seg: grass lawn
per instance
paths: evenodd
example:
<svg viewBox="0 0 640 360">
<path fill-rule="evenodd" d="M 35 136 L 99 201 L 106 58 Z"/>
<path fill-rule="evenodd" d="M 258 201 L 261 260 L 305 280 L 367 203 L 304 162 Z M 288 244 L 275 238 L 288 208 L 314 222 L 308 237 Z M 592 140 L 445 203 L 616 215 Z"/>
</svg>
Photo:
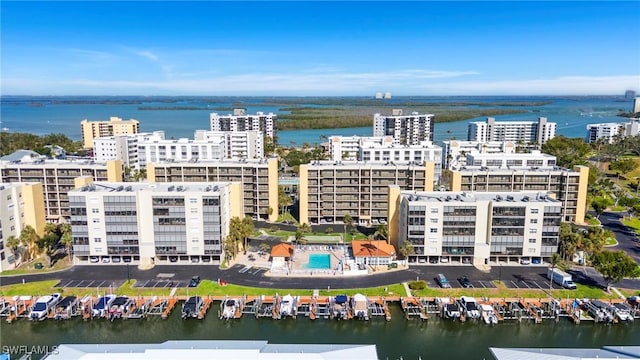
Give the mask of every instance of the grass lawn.
<svg viewBox="0 0 640 360">
<path fill-rule="evenodd" d="M 588 213 L 585 217 L 585 219 L 586 223 L 592 226 L 599 226 L 601 223 L 598 219 L 589 214 Z"/>
<path fill-rule="evenodd" d="M 312 296 L 313 290 L 291 289 L 271 289 L 248 287 L 231 284 L 222 287 L 216 282 L 209 280 L 203 280 L 197 288 L 178 288 L 176 295 L 198 295 L 205 296 L 210 295 L 251 296 L 281 294 L 301 295 Z M 508 289 L 502 283 L 496 282 L 498 288 L 492 289 L 451 289 L 429 288 L 412 292 L 414 296 L 441 297 L 459 297 L 463 295 L 477 297 L 502 298 L 523 297 L 528 298 L 548 298 L 547 292 L 543 290 L 521 289 Z M 96 293 L 97 289 L 75 288 L 55 288 L 56 280 L 31 282 L 0 287 L 0 296 L 30 295 L 39 296 L 57 292 L 67 295 L 83 296 Z M 370 288 L 344 289 L 319 289 L 319 294 L 325 296 L 333 296 L 342 294 L 353 295 L 358 293 L 370 296 L 406 296 L 403 284 L 392 284 L 392 285 Z M 602 288 L 578 284 L 578 290 L 553 290 L 553 298 L 588 298 L 611 299 L 616 298 L 615 293 L 607 294 Z M 171 288 L 154 288 L 146 289 L 132 288 L 136 280 L 132 280 L 114 291 L 117 295 L 138 296 L 170 296 Z M 637 295 L 638 290 L 622 290 L 626 296 Z M 99 292 L 103 293 L 108 288 L 101 288 Z"/>
<path fill-rule="evenodd" d="M 54 263 L 53 267 L 49 268 L 46 258 L 42 256 L 26 263 L 21 264 L 18 268 L 9 270 L 2 271 L 0 275 L 11 275 L 34 274 L 45 273 L 49 272 L 54 271 L 64 270 L 71 267 L 71 265 L 66 258 L 61 259 Z M 37 263 L 41 263 L 44 267 L 41 269 L 35 269 L 34 266 Z"/>
<path fill-rule="evenodd" d="M 640 218 L 636 217 L 633 217 L 629 219 L 623 219 L 622 222 L 625 225 L 631 228 L 638 234 L 640 234 Z"/>
</svg>

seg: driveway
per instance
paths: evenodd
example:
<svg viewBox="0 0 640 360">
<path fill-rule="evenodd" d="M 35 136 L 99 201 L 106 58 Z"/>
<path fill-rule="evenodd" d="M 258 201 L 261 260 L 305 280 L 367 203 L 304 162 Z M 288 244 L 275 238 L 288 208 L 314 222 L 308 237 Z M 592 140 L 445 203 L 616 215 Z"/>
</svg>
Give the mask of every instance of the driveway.
<svg viewBox="0 0 640 360">
<path fill-rule="evenodd" d="M 615 237 L 618 242 L 618 245 L 606 248 L 610 250 L 622 250 L 632 257 L 640 265 L 640 244 L 633 231 L 620 222 L 624 213 L 610 212 L 605 212 L 600 216 L 600 220 L 604 228 L 613 232 Z"/>
</svg>

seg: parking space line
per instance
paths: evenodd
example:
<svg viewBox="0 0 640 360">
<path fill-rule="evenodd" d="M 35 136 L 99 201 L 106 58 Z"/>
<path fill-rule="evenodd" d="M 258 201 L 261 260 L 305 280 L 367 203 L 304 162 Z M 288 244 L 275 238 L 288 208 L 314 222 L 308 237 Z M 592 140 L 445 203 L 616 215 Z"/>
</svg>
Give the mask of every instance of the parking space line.
<svg viewBox="0 0 640 360">
<path fill-rule="evenodd" d="M 482 281 L 479 281 L 480 285 L 484 288 L 486 288 L 486 287 Z"/>
<path fill-rule="evenodd" d="M 84 286 L 87 287 L 94 287 L 92 286 L 95 281 L 91 281 L 86 285 Z"/>
<path fill-rule="evenodd" d="M 519 288 L 519 287 L 512 279 L 511 283 L 516 287 L 514 288 Z"/>
<path fill-rule="evenodd" d="M 542 288 L 537 282 L 533 281 L 533 285 L 534 283 L 539 289 L 543 289 Z"/>
</svg>

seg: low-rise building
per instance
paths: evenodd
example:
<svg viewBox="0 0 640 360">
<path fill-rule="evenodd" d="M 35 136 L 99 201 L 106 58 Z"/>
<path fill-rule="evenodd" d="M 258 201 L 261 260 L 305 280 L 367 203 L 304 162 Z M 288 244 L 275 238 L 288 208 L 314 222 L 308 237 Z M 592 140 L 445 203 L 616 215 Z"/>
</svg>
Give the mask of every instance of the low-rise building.
<svg viewBox="0 0 640 360">
<path fill-rule="evenodd" d="M 557 250 L 559 235 L 559 227 L 562 220 L 562 203 L 544 192 L 434 192 L 402 191 L 396 186 L 390 186 L 389 191 L 390 216 L 389 221 L 389 233 L 391 241 L 402 247 L 405 241 L 413 245 L 413 253 L 409 255 L 409 262 L 420 263 L 448 261 L 467 262 L 481 265 L 491 262 L 519 262 L 522 258 L 548 260 Z"/>
<path fill-rule="evenodd" d="M 514 168 L 552 168 L 556 166 L 556 157 L 551 155 L 542 153 L 538 150 L 533 150 L 528 153 L 511 153 L 507 154 L 499 153 L 484 153 L 472 152 L 466 155 L 466 167 L 495 168 L 511 169 Z"/>
<path fill-rule="evenodd" d="M 385 240 L 353 240 L 351 244 L 352 248 L 352 252 L 355 259 L 355 263 L 359 265 L 376 266 L 381 265 L 385 266 L 390 264 L 396 257 L 396 250 L 394 246 L 390 244 Z"/>
<path fill-rule="evenodd" d="M 148 181 L 160 183 L 171 182 L 238 182 L 242 184 L 242 200 L 244 208 L 243 212 L 246 216 L 250 216 L 256 220 L 265 220 L 274 221 L 278 219 L 278 160 L 274 158 L 255 160 L 256 159 L 239 160 L 202 161 L 194 162 L 173 162 L 151 163 L 147 165 L 146 171 Z"/>
<path fill-rule="evenodd" d="M 354 224 L 369 226 L 386 223 L 387 215 L 387 186 L 397 184 L 403 189 L 427 191 L 433 190 L 435 181 L 434 161 L 420 162 L 345 162 L 315 161 L 309 164 L 301 165 L 299 172 L 299 223 L 318 224 L 328 224 L 337 223 L 342 224 L 346 213 L 351 216 Z"/>
<path fill-rule="evenodd" d="M 219 265 L 225 256 L 223 242 L 229 231 L 230 218 L 234 216 L 241 216 L 243 206 L 240 183 L 148 183 L 90 182 L 69 192 L 74 256 L 77 263 L 120 260 L 143 264 L 208 262 Z"/>
<path fill-rule="evenodd" d="M 0 224 L 0 272 L 14 268 L 21 260 L 21 254 L 24 250 L 23 245 L 14 250 L 8 246 L 7 241 L 12 236 L 19 238 L 22 230 L 26 225 L 31 226 L 39 237 L 43 235 L 46 222 L 45 217 L 43 190 L 42 184 L 37 182 L 25 183 L 16 182 L 12 183 L 0 183 Z"/>
</svg>

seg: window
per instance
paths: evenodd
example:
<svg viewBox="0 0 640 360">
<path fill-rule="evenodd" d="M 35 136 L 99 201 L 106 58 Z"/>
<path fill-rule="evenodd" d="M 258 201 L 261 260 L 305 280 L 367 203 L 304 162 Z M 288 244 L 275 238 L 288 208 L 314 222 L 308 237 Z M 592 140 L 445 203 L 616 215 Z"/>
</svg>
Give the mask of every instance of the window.
<svg viewBox="0 0 640 360">
<path fill-rule="evenodd" d="M 536 249 L 534 248 L 529 248 L 528 247 L 527 252 L 532 254 L 535 253 L 536 253 Z"/>
<path fill-rule="evenodd" d="M 96 237 L 92 240 L 95 240 L 93 241 L 97 243 L 101 242 L 101 238 L 100 237 Z"/>
<path fill-rule="evenodd" d="M 536 224 L 538 223 L 538 219 L 530 219 L 530 223 L 532 224 Z"/>
<path fill-rule="evenodd" d="M 534 208 L 532 209 L 531 210 L 531 214 L 538 214 L 538 209 Z"/>
<path fill-rule="evenodd" d="M 100 223 L 100 219 L 97 218 L 93 218 L 92 221 L 94 223 Z"/>
<path fill-rule="evenodd" d="M 430 211 L 432 214 L 437 214 L 439 211 L 439 209 L 437 208 L 431 208 Z"/>
<path fill-rule="evenodd" d="M 438 218 L 432 218 L 430 219 L 431 223 L 438 223 Z"/>
<path fill-rule="evenodd" d="M 438 229 L 436 228 L 430 228 L 430 232 L 433 233 L 437 233 L 438 231 Z"/>
<path fill-rule="evenodd" d="M 99 208 L 92 208 L 92 213 L 96 214 L 99 213 Z"/>
<path fill-rule="evenodd" d="M 196 198 L 190 198 L 189 201 L 189 203 L 193 204 L 197 204 L 198 203 L 198 199 Z"/>
<path fill-rule="evenodd" d="M 537 233 L 537 229 L 533 228 L 530 228 L 529 231 L 530 234 L 535 234 Z"/>
<path fill-rule="evenodd" d="M 198 208 L 191 208 L 190 210 L 190 214 L 191 213 L 193 214 L 198 213 Z"/>
<path fill-rule="evenodd" d="M 536 243 L 536 239 L 534 238 L 530 238 L 529 241 L 529 243 Z"/>
<path fill-rule="evenodd" d="M 13 221 L 14 220 L 14 216 L 12 214 L 9 218 L 9 221 Z"/>
</svg>

